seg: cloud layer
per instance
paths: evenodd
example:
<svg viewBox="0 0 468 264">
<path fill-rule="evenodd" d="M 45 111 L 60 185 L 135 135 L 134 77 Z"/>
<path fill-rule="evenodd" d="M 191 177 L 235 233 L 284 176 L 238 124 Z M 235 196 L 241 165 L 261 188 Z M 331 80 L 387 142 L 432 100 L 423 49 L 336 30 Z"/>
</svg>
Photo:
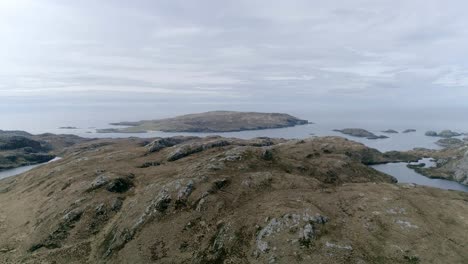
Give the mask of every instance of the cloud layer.
<svg viewBox="0 0 468 264">
<path fill-rule="evenodd" d="M 378 104 L 407 104 L 428 103 L 441 105 L 462 104 L 468 99 L 468 28 L 467 1 L 403 0 L 311 1 L 307 0 L 281 1 L 238 0 L 234 1 L 190 1 L 164 0 L 116 1 L 1 0 L 0 8 L 0 96 L 34 96 L 90 94 L 101 96 L 120 93 L 130 96 L 154 97 L 167 99 L 184 97 L 196 101 L 248 101 L 253 102 L 314 101 L 356 104 L 369 101 Z"/>
</svg>

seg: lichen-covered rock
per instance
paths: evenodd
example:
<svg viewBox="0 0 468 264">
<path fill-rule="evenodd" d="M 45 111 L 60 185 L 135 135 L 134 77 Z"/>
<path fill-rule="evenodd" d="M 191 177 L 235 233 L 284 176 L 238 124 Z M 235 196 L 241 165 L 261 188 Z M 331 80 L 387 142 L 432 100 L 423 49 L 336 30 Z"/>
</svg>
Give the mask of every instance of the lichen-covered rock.
<svg viewBox="0 0 468 264">
<path fill-rule="evenodd" d="M 75 222 L 80 219 L 81 215 L 83 214 L 83 210 L 82 209 L 78 209 L 69 212 L 62 217 L 65 223 L 70 224 L 74 222 Z"/>
<path fill-rule="evenodd" d="M 190 180 L 187 184 L 180 189 L 177 196 L 177 202 L 176 200 L 177 205 L 185 205 L 187 201 L 187 200 L 193 191 L 194 189 L 194 181 L 192 180 Z"/>
<path fill-rule="evenodd" d="M 187 144 L 179 147 L 169 154 L 168 158 L 166 159 L 169 161 L 175 161 L 191 155 L 209 149 L 218 147 L 222 147 L 230 145 L 230 142 L 226 140 L 222 139 L 223 140 L 217 140 L 207 141 L 209 142 Z"/>
<path fill-rule="evenodd" d="M 108 176 L 104 175 L 99 175 L 91 184 L 91 188 L 93 189 L 97 189 L 105 185 L 110 182 L 110 180 Z"/>
<path fill-rule="evenodd" d="M 288 241 L 293 244 L 297 243 L 299 247 L 309 247 L 318 236 L 320 236 L 320 231 L 321 227 L 328 222 L 328 218 L 319 214 L 312 216 L 307 212 L 302 213 L 297 213 L 285 214 L 284 216 L 277 218 L 272 218 L 265 227 L 260 230 L 256 238 L 256 255 L 261 254 L 269 253 L 271 249 L 283 245 L 284 241 Z M 281 238 L 281 240 L 276 239 L 276 237 Z"/>
<path fill-rule="evenodd" d="M 123 178 L 119 177 L 119 178 L 114 179 L 109 182 L 106 188 L 108 192 L 122 193 L 128 191 L 134 185 L 132 181 L 131 180 L 127 178 Z"/>
<path fill-rule="evenodd" d="M 171 147 L 184 142 L 195 139 L 195 137 L 188 137 L 176 136 L 178 137 L 160 138 L 155 140 L 144 147 L 146 147 L 148 152 L 150 153 L 157 152 L 165 148 Z"/>
<path fill-rule="evenodd" d="M 111 203 L 111 210 L 114 211 L 118 211 L 122 208 L 123 202 L 124 199 L 121 197 L 116 197 L 118 198 L 114 198 Z"/>
</svg>

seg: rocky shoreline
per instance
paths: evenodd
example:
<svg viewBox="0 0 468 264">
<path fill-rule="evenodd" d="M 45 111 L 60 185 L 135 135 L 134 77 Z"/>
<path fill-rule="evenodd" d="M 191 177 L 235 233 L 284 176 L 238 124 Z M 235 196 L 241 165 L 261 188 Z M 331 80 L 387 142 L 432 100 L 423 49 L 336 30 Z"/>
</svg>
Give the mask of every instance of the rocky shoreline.
<svg viewBox="0 0 468 264">
<path fill-rule="evenodd" d="M 443 138 L 436 143 L 444 148 L 440 150 L 424 149 L 414 149 L 405 153 L 421 158 L 431 158 L 435 160 L 436 166 L 427 168 L 425 167 L 412 166 L 411 168 L 420 174 L 430 178 L 439 178 L 454 181 L 464 185 L 468 185 L 468 142 L 453 138 Z"/>
</svg>

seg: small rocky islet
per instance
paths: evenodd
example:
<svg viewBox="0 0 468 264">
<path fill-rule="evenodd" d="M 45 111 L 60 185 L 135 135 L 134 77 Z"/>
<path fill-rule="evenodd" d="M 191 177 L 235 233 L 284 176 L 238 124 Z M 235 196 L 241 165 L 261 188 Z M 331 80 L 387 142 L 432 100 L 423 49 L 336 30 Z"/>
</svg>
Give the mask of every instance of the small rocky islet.
<svg viewBox="0 0 468 264">
<path fill-rule="evenodd" d="M 427 131 L 425 134 L 426 136 L 435 137 L 449 138 L 461 136 L 463 134 L 456 132 L 455 132 L 451 130 L 444 130 L 440 132 L 439 133 L 435 131 Z"/>
<path fill-rule="evenodd" d="M 407 134 L 405 133 L 410 133 L 417 132 L 417 130 L 415 129 L 407 129 L 401 132 L 403 133 Z"/>
<path fill-rule="evenodd" d="M 342 133 L 343 134 L 355 137 L 365 138 L 374 140 L 375 139 L 383 139 L 388 138 L 388 136 L 382 135 L 377 136 L 377 135 L 364 129 L 358 128 L 346 128 L 344 129 L 334 129 L 333 131 Z"/>
<path fill-rule="evenodd" d="M 397 131 L 392 129 L 389 129 L 382 131 L 382 133 L 392 134 L 396 134 L 400 132 Z"/>
</svg>

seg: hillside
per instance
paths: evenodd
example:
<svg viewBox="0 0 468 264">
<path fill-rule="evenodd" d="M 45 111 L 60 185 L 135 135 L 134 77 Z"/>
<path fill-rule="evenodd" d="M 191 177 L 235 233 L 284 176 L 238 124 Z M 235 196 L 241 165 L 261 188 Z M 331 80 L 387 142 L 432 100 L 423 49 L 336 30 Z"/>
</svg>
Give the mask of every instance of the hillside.
<svg viewBox="0 0 468 264">
<path fill-rule="evenodd" d="M 308 120 L 302 120 L 287 114 L 277 113 L 238 112 L 228 111 L 213 111 L 202 113 L 185 115 L 171 118 L 156 120 L 148 120 L 136 122 L 128 122 L 112 123 L 112 125 L 121 126 L 130 126 L 125 128 L 111 129 L 99 129 L 98 132 L 103 133 L 138 133 L 150 131 L 179 132 L 228 132 L 248 130 L 254 130 L 289 127 L 299 125 L 307 124 Z"/>
<path fill-rule="evenodd" d="M 379 152 L 352 141 L 336 137 L 315 138 L 304 140 L 289 140 L 262 138 L 247 140 L 213 137 L 203 139 L 191 137 L 174 137 L 151 141 L 142 139 L 101 140 L 80 144 L 68 149 L 61 160 L 37 168 L 19 176 L 0 180 L 0 263 L 312 263 L 466 263 L 468 259 L 466 243 L 468 236 L 468 194 L 405 184 L 395 184 L 395 179 L 364 165 L 382 162 L 389 159 Z"/>
<path fill-rule="evenodd" d="M 28 165 L 33 165 L 49 161 L 54 158 L 66 148 L 82 142 L 90 141 L 90 139 L 86 139 L 71 135 L 61 135 L 49 134 L 33 135 L 23 131 L 6 131 L 0 130 L 0 170 L 10 169 Z"/>
</svg>

